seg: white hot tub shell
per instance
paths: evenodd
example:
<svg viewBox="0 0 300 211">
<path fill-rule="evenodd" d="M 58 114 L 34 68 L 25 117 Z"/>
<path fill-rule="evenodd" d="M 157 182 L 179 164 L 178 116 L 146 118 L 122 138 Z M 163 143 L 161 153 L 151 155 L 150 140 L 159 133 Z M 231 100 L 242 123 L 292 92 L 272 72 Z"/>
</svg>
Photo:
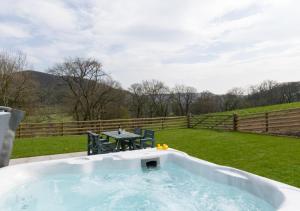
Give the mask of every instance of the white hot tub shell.
<svg viewBox="0 0 300 211">
<path fill-rule="evenodd" d="M 243 171 L 234 168 L 218 165 L 192 157 L 183 152 L 172 149 L 167 150 L 145 149 L 146 150 L 141 150 L 113 153 L 100 155 L 90 156 L 38 162 L 5 167 L 0 170 L 0 196 L 23 184 L 24 184 L 31 180 L 36 179 L 50 171 L 57 170 L 70 166 L 77 165 L 85 171 L 88 171 L 95 167 L 96 164 L 100 162 L 104 163 L 115 168 L 141 168 L 141 160 L 146 159 L 159 159 L 160 165 L 163 165 L 167 162 L 173 162 L 195 174 L 216 182 L 232 186 L 252 194 L 264 200 L 273 206 L 276 210 L 285 211 L 300 211 L 300 189 L 278 182 Z"/>
</svg>

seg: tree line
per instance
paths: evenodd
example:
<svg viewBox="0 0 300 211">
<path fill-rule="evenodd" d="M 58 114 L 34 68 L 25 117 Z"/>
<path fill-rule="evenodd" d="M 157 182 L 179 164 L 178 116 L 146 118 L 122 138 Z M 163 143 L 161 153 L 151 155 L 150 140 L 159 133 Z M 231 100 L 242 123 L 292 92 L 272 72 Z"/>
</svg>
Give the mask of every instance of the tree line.
<svg viewBox="0 0 300 211">
<path fill-rule="evenodd" d="M 88 120 L 135 117 L 134 118 L 148 117 L 188 115 L 189 113 L 198 114 L 226 111 L 243 108 L 293 102 L 300 100 L 300 82 L 279 83 L 271 80 L 267 80 L 257 85 L 251 86 L 247 89 L 239 88 L 234 88 L 222 95 L 217 95 L 207 91 L 198 92 L 196 88 L 184 85 L 177 85 L 172 88 L 168 87 L 164 82 L 157 80 L 147 80 L 132 84 L 128 90 L 124 90 L 117 81 L 110 77 L 103 69 L 101 62 L 92 58 L 69 58 L 49 68 L 48 73 L 55 77 L 51 87 L 49 82 L 43 81 L 39 83 L 30 76 L 26 70 L 28 68 L 26 55 L 20 52 L 12 52 L 2 51 L 0 54 L 0 105 L 15 107 L 25 110 L 29 115 L 37 113 L 39 107 L 47 107 L 58 106 L 60 110 L 72 116 L 74 120 Z"/>
</svg>

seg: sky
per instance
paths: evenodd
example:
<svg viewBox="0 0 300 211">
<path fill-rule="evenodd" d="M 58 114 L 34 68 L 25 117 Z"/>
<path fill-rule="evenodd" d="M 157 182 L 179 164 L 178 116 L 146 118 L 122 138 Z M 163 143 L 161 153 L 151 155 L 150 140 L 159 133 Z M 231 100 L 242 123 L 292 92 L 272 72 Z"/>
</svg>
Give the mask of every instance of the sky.
<svg viewBox="0 0 300 211">
<path fill-rule="evenodd" d="M 146 80 L 155 79 L 163 81 L 167 85 L 171 87 L 177 84 L 183 84 L 195 87 L 199 91 L 207 90 L 220 94 L 225 92 L 234 87 L 247 87 L 267 79 L 280 82 L 293 81 L 300 81 L 300 1 L 296 0 L 158 0 L 47 0 L 40 1 L 33 0 L 0 0 L 0 48 L 5 50 L 20 51 L 25 53 L 31 68 L 45 72 L 55 64 L 60 62 L 69 57 L 97 58 L 103 65 L 103 69 L 107 72 L 126 89 L 132 84 Z"/>
</svg>

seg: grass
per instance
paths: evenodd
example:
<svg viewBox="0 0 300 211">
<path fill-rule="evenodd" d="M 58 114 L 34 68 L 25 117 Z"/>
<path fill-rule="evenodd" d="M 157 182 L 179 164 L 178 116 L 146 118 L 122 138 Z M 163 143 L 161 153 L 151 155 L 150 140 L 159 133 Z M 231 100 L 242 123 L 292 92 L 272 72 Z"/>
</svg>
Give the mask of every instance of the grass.
<svg viewBox="0 0 300 211">
<path fill-rule="evenodd" d="M 166 143 L 171 147 L 185 152 L 193 156 L 215 163 L 223 165 L 230 166 L 292 185 L 300 187 L 300 139 L 285 137 L 277 137 L 265 135 L 241 133 L 237 132 L 226 132 L 198 129 L 180 129 L 176 130 L 167 130 L 158 132 L 156 137 L 158 143 Z M 13 158 L 73 152 L 86 150 L 86 136 L 65 136 L 63 137 L 31 138 L 16 141 L 13 153 Z"/>
<path fill-rule="evenodd" d="M 252 134 L 236 132 L 226 132 L 206 130 L 190 129 L 183 129 L 179 131 L 174 130 L 164 131 L 158 134 L 157 141 L 167 143 L 170 147 L 178 149 L 198 158 L 222 165 L 230 166 L 250 172 L 299 187 L 300 187 L 300 139 L 285 137 L 278 137 L 266 135 Z"/>
<path fill-rule="evenodd" d="M 287 109 L 300 108 L 300 102 L 292 102 L 294 103 L 276 104 L 278 105 L 262 106 L 249 108 L 243 109 L 234 110 L 230 111 L 214 113 L 215 114 L 231 114 L 235 113 L 239 115 L 242 115 L 256 113 L 261 113 L 274 111 L 283 110 Z"/>
<path fill-rule="evenodd" d="M 53 122 L 57 122 L 74 121 L 73 117 L 67 112 L 65 110 L 62 106 L 42 106 L 40 107 L 35 107 L 34 110 L 29 112 L 29 114 L 25 115 L 25 119 L 22 121 L 25 123 L 40 123 Z"/>
<path fill-rule="evenodd" d="M 66 153 L 84 151 L 86 150 L 86 136 L 54 136 L 52 137 L 48 137 L 28 138 L 18 139 L 15 141 L 12 158 L 18 158 L 35 156 L 46 155 Z"/>
<path fill-rule="evenodd" d="M 55 113 L 51 114 L 47 114 L 41 115 L 42 114 L 36 115 L 30 115 L 25 117 L 24 122 L 25 123 L 40 123 L 55 122 L 59 122 L 74 121 L 73 117 L 67 114 L 63 113 Z"/>
<path fill-rule="evenodd" d="M 58 122 L 75 121 L 71 115 L 67 113 L 61 111 L 61 108 L 53 107 L 43 107 L 41 108 L 37 108 L 37 110 L 36 114 L 26 115 L 26 116 L 23 122 L 26 123 L 41 123 L 54 122 Z M 300 102 L 292 102 L 294 103 L 276 104 L 278 105 L 263 106 L 240 109 L 230 111 L 222 112 L 210 113 L 213 114 L 222 114 L 220 115 L 227 114 L 231 114 L 235 113 L 239 115 L 268 112 L 282 110 L 296 108 L 300 108 Z"/>
</svg>

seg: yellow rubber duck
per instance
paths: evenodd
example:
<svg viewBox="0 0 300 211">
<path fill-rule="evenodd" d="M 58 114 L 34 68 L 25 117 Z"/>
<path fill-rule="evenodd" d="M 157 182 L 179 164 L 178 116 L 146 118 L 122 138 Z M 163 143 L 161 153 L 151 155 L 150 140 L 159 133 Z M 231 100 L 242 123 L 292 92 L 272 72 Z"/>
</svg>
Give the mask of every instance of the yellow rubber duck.
<svg viewBox="0 0 300 211">
<path fill-rule="evenodd" d="M 167 144 L 163 144 L 162 148 L 165 150 L 167 150 L 169 148 Z"/>
<path fill-rule="evenodd" d="M 164 148 L 159 144 L 157 144 L 157 148 L 156 146 L 157 150 L 162 150 Z"/>
</svg>

